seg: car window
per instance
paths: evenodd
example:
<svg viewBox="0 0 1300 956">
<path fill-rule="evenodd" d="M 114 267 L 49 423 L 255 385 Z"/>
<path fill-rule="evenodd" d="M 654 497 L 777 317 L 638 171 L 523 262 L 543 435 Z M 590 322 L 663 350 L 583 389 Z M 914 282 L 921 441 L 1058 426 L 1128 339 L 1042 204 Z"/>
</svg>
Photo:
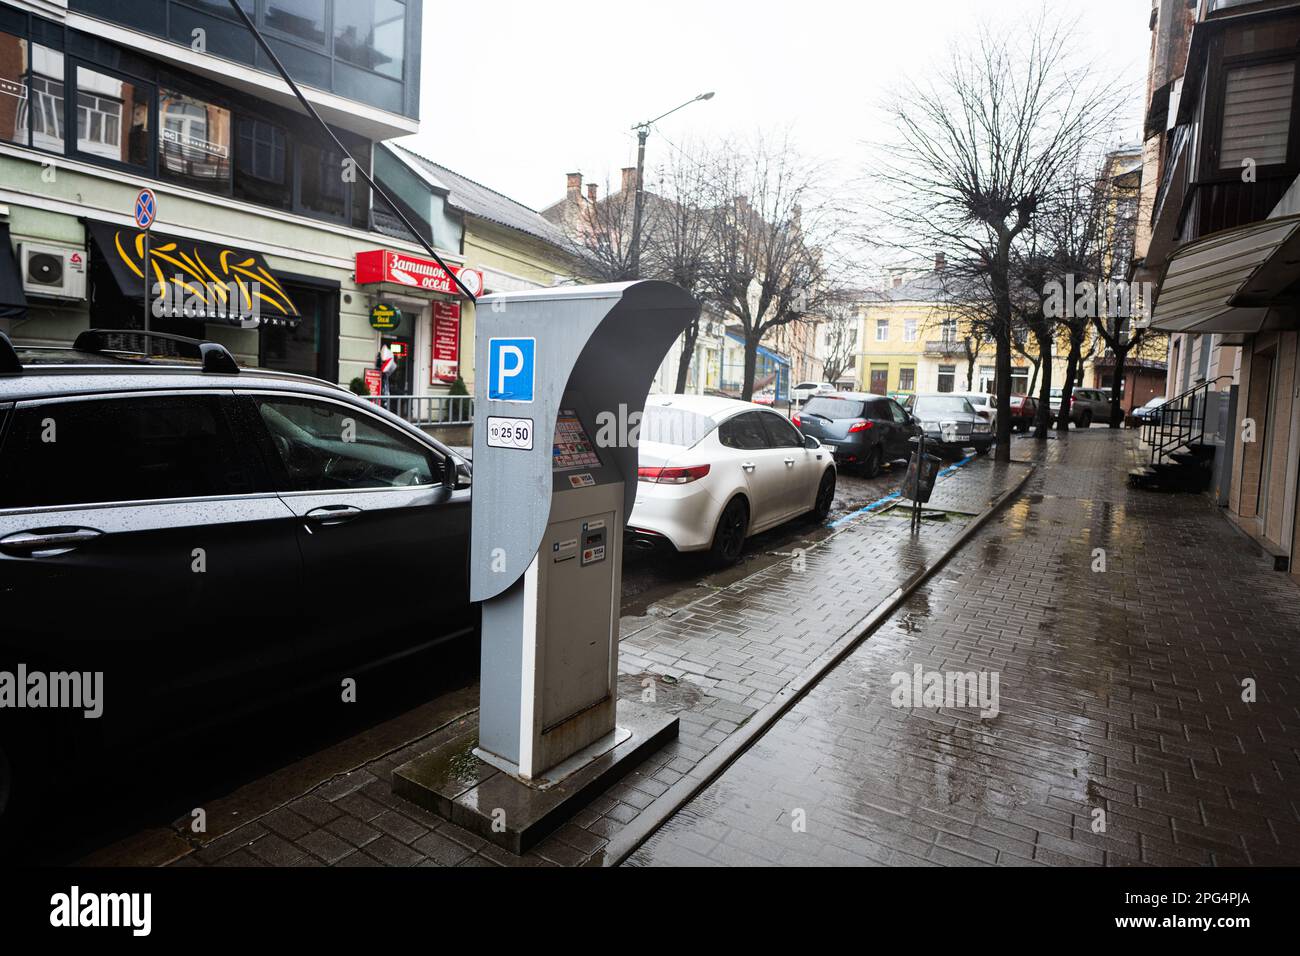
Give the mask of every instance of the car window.
<svg viewBox="0 0 1300 956">
<path fill-rule="evenodd" d="M 415 439 L 361 411 L 335 403 L 305 398 L 256 396 L 257 411 L 270 436 L 273 453 L 286 491 L 318 491 L 427 486 L 442 481 L 442 458 Z"/>
<path fill-rule="evenodd" d="M 759 417 L 761 413 L 751 412 L 741 414 L 725 421 L 719 427 L 719 440 L 726 447 L 742 450 L 758 450 L 770 447 L 768 436 Z"/>
<path fill-rule="evenodd" d="M 696 444 L 717 426 L 712 418 L 686 409 L 657 405 L 647 405 L 644 410 L 638 433 L 638 439 L 689 448 Z"/>
<path fill-rule="evenodd" d="M 79 504 L 240 495 L 273 490 L 250 441 L 238 439 L 237 425 L 230 416 L 233 403 L 222 396 L 195 394 L 142 396 L 44 403 L 19 409 L 13 416 L 0 458 L 0 507 L 49 507 Z"/>
<path fill-rule="evenodd" d="M 887 403 L 890 414 L 894 421 L 901 424 L 907 423 L 908 419 L 907 413 L 895 402 L 892 401 Z"/>
<path fill-rule="evenodd" d="M 973 414 L 974 410 L 967 399 L 959 396 L 928 396 L 916 400 L 917 416 L 923 417 L 931 415 L 961 413 Z"/>
<path fill-rule="evenodd" d="M 767 431 L 771 447 L 782 448 L 801 448 L 804 444 L 803 436 L 792 424 L 778 414 L 770 413 L 761 413 L 760 418 Z"/>
<path fill-rule="evenodd" d="M 864 417 L 864 402 L 860 400 L 828 397 L 815 397 L 809 401 L 803 410 L 804 414 L 812 415 L 834 420 L 841 419 L 852 419 Z"/>
</svg>

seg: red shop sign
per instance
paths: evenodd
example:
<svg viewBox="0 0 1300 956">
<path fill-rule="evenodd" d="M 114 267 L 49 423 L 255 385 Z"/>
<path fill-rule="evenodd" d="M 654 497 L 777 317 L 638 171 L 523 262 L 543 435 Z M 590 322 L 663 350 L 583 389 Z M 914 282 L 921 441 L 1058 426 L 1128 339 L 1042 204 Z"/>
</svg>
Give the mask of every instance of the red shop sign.
<svg viewBox="0 0 1300 956">
<path fill-rule="evenodd" d="M 453 382 L 458 375 L 460 318 L 461 311 L 459 303 L 434 302 L 432 309 L 431 385 L 434 381 Z"/>
<path fill-rule="evenodd" d="M 356 282 L 361 285 L 386 282 L 448 295 L 461 296 L 461 290 L 450 276 L 456 275 L 475 297 L 483 291 L 484 279 L 482 271 L 452 266 L 450 275 L 433 260 L 385 249 L 357 252 L 355 262 Z"/>
</svg>

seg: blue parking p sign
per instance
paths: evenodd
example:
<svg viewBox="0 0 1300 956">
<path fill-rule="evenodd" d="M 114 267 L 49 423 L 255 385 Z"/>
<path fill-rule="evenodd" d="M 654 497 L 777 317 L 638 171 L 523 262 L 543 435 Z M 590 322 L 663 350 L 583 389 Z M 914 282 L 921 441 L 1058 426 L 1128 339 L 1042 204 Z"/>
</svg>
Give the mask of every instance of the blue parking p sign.
<svg viewBox="0 0 1300 956">
<path fill-rule="evenodd" d="M 493 338 L 489 340 L 488 398 L 493 401 L 522 402 L 528 403 L 534 401 L 535 338 Z"/>
</svg>

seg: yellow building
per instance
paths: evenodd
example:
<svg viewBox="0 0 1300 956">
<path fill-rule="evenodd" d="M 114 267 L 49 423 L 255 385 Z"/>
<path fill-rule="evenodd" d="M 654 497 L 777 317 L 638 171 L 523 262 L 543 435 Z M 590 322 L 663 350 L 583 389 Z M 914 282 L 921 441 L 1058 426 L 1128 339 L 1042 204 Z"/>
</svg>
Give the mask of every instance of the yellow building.
<svg viewBox="0 0 1300 956">
<path fill-rule="evenodd" d="M 862 391 L 889 394 L 952 392 L 992 392 L 995 386 L 995 343 L 972 332 L 970 321 L 948 301 L 943 284 L 943 257 L 939 257 L 934 270 L 908 279 L 896 277 L 890 288 L 874 294 L 860 306 L 858 386 Z M 1031 336 L 1024 344 L 1024 353 L 1012 349 L 1012 393 L 1037 392 L 1042 372 L 1034 368 L 1038 350 Z M 1093 382 L 1093 361 L 1102 355 L 1104 345 L 1090 327 L 1085 334 L 1078 382 Z M 1052 360 L 1053 388 L 1065 379 L 1069 339 L 1058 333 Z"/>
</svg>

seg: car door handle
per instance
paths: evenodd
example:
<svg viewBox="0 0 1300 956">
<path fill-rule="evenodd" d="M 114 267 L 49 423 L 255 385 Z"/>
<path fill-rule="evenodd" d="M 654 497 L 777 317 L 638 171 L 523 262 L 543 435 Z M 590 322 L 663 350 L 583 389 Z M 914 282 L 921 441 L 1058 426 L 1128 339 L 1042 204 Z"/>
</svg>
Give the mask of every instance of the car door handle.
<svg viewBox="0 0 1300 956">
<path fill-rule="evenodd" d="M 309 521 L 322 526 L 332 526 L 342 524 L 354 519 L 362 514 L 362 509 L 348 505 L 333 505 L 320 507 L 307 512 L 305 516 Z"/>
<path fill-rule="evenodd" d="M 753 473 L 756 467 L 753 462 L 744 462 L 740 465 L 744 471 L 748 473 Z"/>
<path fill-rule="evenodd" d="M 795 458 L 786 458 L 782 461 L 789 467 L 793 467 L 795 463 Z"/>
<path fill-rule="evenodd" d="M 61 529 L 39 529 L 12 534 L 0 540 L 0 550 L 35 558 L 53 557 L 73 551 L 78 547 L 101 536 L 101 532 L 88 528 L 65 528 Z"/>
</svg>

